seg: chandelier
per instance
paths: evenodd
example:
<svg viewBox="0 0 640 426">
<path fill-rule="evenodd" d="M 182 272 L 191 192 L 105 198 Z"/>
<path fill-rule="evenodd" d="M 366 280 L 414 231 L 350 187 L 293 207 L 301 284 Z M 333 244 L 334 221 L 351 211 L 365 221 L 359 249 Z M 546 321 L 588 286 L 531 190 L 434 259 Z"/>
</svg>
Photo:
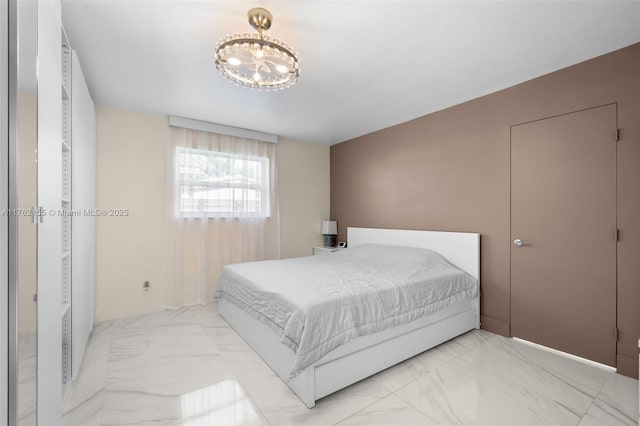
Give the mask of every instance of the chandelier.
<svg viewBox="0 0 640 426">
<path fill-rule="evenodd" d="M 295 51 L 285 43 L 275 38 L 271 38 L 264 34 L 271 26 L 273 18 L 269 11 L 263 8 L 253 8 L 248 13 L 249 24 L 258 32 L 252 34 L 246 33 L 227 36 L 218 43 L 215 50 L 215 63 L 218 70 L 223 76 L 231 81 L 243 86 L 260 90 L 276 90 L 290 87 L 298 80 L 300 73 L 299 59 Z"/>
</svg>

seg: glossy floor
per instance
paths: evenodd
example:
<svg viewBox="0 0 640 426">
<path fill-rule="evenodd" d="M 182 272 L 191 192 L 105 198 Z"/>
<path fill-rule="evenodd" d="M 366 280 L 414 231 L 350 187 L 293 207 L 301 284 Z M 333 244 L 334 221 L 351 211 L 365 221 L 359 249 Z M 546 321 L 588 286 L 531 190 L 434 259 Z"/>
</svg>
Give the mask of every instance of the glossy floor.
<svg viewBox="0 0 640 426">
<path fill-rule="evenodd" d="M 470 332 L 323 399 L 312 409 L 307 409 L 303 404 L 219 316 L 213 304 L 208 306 L 156 313 L 98 324 L 93 332 L 79 376 L 72 388 L 64 421 L 65 426 L 127 425 L 197 426 L 228 425 L 473 425 L 638 425 L 638 381 L 481 330 Z"/>
</svg>

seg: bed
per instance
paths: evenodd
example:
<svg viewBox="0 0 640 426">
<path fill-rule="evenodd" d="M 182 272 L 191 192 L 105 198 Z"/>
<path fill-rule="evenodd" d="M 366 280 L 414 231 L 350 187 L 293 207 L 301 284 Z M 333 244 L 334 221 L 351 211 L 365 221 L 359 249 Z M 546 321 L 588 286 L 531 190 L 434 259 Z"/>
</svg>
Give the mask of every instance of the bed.
<svg viewBox="0 0 640 426">
<path fill-rule="evenodd" d="M 255 262 L 228 266 L 222 273 L 216 293 L 219 313 L 310 409 L 323 397 L 479 326 L 479 234 L 468 233 L 357 228 L 349 227 L 348 232 L 348 249 L 325 256 L 266 262 Z M 405 265 L 413 265 L 413 256 L 424 256 L 429 259 L 402 276 Z M 362 256 L 379 256 L 374 265 L 361 261 Z M 300 286 L 284 285 L 285 281 L 299 282 Z M 420 285 L 425 276 L 429 277 L 428 285 Z M 357 291 L 361 286 L 371 291 Z M 350 264 L 356 272 L 351 275 Z M 454 284 L 443 285 L 445 280 Z"/>
</svg>

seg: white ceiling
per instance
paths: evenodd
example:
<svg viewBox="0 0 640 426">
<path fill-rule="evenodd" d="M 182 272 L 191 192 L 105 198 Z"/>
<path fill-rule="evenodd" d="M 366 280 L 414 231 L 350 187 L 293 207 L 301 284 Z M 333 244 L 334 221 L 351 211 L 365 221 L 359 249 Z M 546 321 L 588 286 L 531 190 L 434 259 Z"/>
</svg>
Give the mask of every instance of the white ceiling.
<svg viewBox="0 0 640 426">
<path fill-rule="evenodd" d="M 333 144 L 399 123 L 469 100 L 640 41 L 640 1 L 631 1 L 421 1 L 177 1 L 63 0 L 63 21 L 72 45 L 78 52 L 95 103 L 154 113 L 175 115 L 261 131 L 306 141 Z M 256 6 L 268 7 L 275 19 L 268 34 L 283 39 L 297 50 L 301 58 L 302 77 L 294 87 L 280 92 L 257 92 L 233 85 L 216 73 L 212 52 L 219 39 L 229 33 L 250 31 L 245 12 Z"/>
</svg>

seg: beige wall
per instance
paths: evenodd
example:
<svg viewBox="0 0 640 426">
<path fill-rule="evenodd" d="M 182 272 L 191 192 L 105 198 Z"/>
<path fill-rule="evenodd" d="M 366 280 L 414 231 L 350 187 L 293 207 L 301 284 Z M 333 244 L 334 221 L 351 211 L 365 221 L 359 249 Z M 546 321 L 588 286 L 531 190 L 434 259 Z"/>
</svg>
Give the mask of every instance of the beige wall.
<svg viewBox="0 0 640 426">
<path fill-rule="evenodd" d="M 311 255 L 313 245 L 323 245 L 323 239 L 320 233 L 321 221 L 329 219 L 329 204 L 330 196 L 329 173 L 330 150 L 328 146 L 318 144 L 299 142 L 287 139 L 280 139 L 277 150 L 278 180 L 279 185 L 280 207 L 281 257 L 285 258 Z"/>
<path fill-rule="evenodd" d="M 97 217 L 97 266 L 96 317 L 98 321 L 159 310 L 164 300 L 166 252 L 166 178 L 165 151 L 169 133 L 166 116 L 137 113 L 108 107 L 97 107 L 97 162 L 96 203 L 98 209 L 130 209 L 129 217 Z M 151 290 L 144 293 L 142 285 L 144 281 L 151 281 Z"/>
<path fill-rule="evenodd" d="M 98 321 L 155 311 L 162 309 L 166 274 L 166 172 L 167 168 L 166 143 L 169 137 L 168 117 L 163 115 L 152 115 L 109 107 L 99 106 L 97 110 L 97 209 L 122 208 L 131 210 L 129 217 L 98 217 L 97 222 L 97 301 L 96 316 Z M 321 242 L 320 221 L 329 217 L 329 147 L 284 139 L 277 145 L 277 157 L 280 203 L 281 257 L 305 256 L 311 254 L 311 247 Z M 151 281 L 151 290 L 144 292 L 142 286 L 144 281 Z"/>
<path fill-rule="evenodd" d="M 331 147 L 331 217 L 339 222 L 339 238 L 346 238 L 346 226 L 378 227 L 481 232 L 481 310 L 483 327 L 505 335 L 510 333 L 510 125 L 616 102 L 621 139 L 618 144 L 617 221 L 622 234 L 618 246 L 618 327 L 620 331 L 617 361 L 619 371 L 638 377 L 637 344 L 640 334 L 640 205 L 640 43 L 629 47 L 484 97 L 352 140 Z"/>
</svg>

